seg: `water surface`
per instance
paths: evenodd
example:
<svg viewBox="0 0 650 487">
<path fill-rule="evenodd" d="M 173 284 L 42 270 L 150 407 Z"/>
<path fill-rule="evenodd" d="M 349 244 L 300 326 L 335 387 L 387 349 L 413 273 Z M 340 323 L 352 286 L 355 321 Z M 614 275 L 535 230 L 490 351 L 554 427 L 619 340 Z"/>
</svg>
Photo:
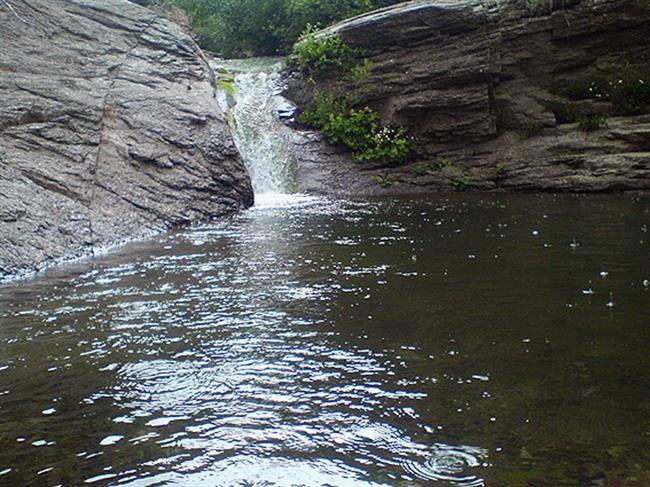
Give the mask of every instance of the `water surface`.
<svg viewBox="0 0 650 487">
<path fill-rule="evenodd" d="M 15 485 L 239 485 L 273 486 L 574 485 L 650 485 L 650 311 L 648 226 L 650 199 L 636 196 L 450 195 L 421 200 L 337 201 L 297 196 L 261 199 L 260 206 L 220 222 L 131 245 L 97 259 L 53 269 L 37 278 L 0 287 L 0 484 Z"/>
</svg>

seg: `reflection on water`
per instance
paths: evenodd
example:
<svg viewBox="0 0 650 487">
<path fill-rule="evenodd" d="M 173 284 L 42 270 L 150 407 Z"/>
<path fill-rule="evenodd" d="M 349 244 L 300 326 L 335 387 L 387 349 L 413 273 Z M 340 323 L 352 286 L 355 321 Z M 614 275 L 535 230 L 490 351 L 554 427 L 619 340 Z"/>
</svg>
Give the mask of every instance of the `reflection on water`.
<svg viewBox="0 0 650 487">
<path fill-rule="evenodd" d="M 265 196 L 257 207 L 225 221 L 133 245 L 99 259 L 53 270 L 34 280 L 0 288 L 0 484 L 76 485 L 81 482 L 122 485 L 330 485 L 335 486 L 406 485 L 650 485 L 650 407 L 649 322 L 648 199 L 629 196 L 454 196 L 416 202 L 411 200 L 337 202 L 307 197 Z"/>
</svg>

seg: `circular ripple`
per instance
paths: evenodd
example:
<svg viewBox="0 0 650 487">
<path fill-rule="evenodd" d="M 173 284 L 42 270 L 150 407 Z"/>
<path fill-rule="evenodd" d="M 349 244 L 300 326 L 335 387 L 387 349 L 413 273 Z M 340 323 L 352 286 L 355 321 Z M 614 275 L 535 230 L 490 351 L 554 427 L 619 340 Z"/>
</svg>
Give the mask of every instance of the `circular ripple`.
<svg viewBox="0 0 650 487">
<path fill-rule="evenodd" d="M 481 460 L 486 456 L 486 451 L 480 448 L 466 447 L 452 447 L 445 445 L 436 447 L 430 457 L 423 462 L 414 460 L 409 460 L 403 463 L 403 468 L 409 473 L 421 479 L 446 482 L 465 487 L 481 487 L 485 485 L 483 479 L 475 474 L 482 464 Z"/>
</svg>

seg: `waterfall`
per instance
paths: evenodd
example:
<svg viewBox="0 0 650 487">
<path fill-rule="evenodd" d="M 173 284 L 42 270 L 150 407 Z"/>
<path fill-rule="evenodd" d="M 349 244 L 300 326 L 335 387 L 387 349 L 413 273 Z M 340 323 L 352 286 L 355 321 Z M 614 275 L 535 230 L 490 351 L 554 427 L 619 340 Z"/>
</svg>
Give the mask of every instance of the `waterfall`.
<svg viewBox="0 0 650 487">
<path fill-rule="evenodd" d="M 234 139 L 251 177 L 256 198 L 266 199 L 272 195 L 293 193 L 293 161 L 290 152 L 287 148 L 283 134 L 286 129 L 278 118 L 278 114 L 287 108 L 287 101 L 279 95 L 277 83 L 282 65 L 281 58 L 257 58 L 255 59 L 216 61 L 212 63 L 218 78 L 220 87 L 219 102 L 222 108 L 227 115 L 233 132 Z"/>
</svg>

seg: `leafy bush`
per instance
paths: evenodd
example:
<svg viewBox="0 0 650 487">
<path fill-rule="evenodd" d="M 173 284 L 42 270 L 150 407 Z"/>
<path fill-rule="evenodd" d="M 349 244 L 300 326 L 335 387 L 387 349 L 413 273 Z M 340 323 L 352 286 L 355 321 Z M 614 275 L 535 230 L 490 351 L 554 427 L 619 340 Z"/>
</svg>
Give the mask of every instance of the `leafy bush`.
<svg viewBox="0 0 650 487">
<path fill-rule="evenodd" d="M 608 122 L 608 117 L 601 115 L 590 115 L 579 118 L 579 125 L 581 129 L 588 132 L 597 130 L 606 126 Z"/>
<path fill-rule="evenodd" d="M 542 129 L 538 122 L 532 119 L 527 119 L 523 125 L 525 135 L 529 138 L 534 136 L 539 135 Z"/>
<path fill-rule="evenodd" d="M 643 77 L 633 76 L 628 76 L 615 80 L 593 80 L 585 82 L 573 81 L 567 84 L 561 92 L 570 99 L 576 101 L 590 99 L 609 102 L 613 103 L 614 114 L 628 116 L 650 112 L 650 83 L 646 83 Z"/>
<path fill-rule="evenodd" d="M 463 178 L 456 178 L 451 181 L 451 184 L 454 190 L 460 192 L 465 191 L 469 186 L 469 185 L 468 181 Z"/>
<path fill-rule="evenodd" d="M 387 174 L 386 176 L 376 175 L 378 176 L 373 176 L 372 179 L 376 181 L 382 188 L 386 189 L 394 186 L 398 186 L 400 185 L 399 181 L 395 181 L 390 179 Z"/>
<path fill-rule="evenodd" d="M 592 80 L 587 82 L 581 81 L 573 81 L 567 84 L 563 91 L 568 98 L 575 101 L 589 99 L 599 99 L 606 100 L 608 97 L 607 83 L 602 80 Z"/>
<path fill-rule="evenodd" d="M 317 93 L 309 109 L 300 116 L 300 121 L 306 124 L 321 130 L 330 143 L 343 145 L 351 151 L 354 159 L 360 162 L 377 162 L 386 163 L 405 162 L 414 149 L 414 142 L 406 133 L 405 129 L 401 127 L 381 127 L 376 112 L 369 107 L 358 109 L 349 108 L 345 103 L 330 94 Z"/>
<path fill-rule="evenodd" d="M 406 135 L 406 130 L 402 127 L 392 127 L 388 126 L 382 128 L 375 132 L 371 139 L 369 144 L 360 150 L 355 151 L 353 155 L 357 161 L 375 161 L 389 163 L 393 163 L 398 162 L 402 163 L 406 161 L 414 149 L 414 143 L 412 139 Z"/>
<path fill-rule="evenodd" d="M 359 79 L 363 76 L 368 74 L 370 67 L 365 63 L 361 63 L 360 59 L 364 54 L 362 50 L 350 47 L 337 36 L 316 39 L 312 31 L 308 31 L 296 45 L 294 51 L 298 68 L 304 73 L 314 77 L 323 78 L 335 74 L 346 74 L 351 77 Z"/>
<path fill-rule="evenodd" d="M 615 107 L 617 114 L 624 115 L 635 115 L 650 112 L 650 83 L 646 83 L 643 79 L 633 79 L 626 82 L 620 82 L 617 90 L 614 90 L 610 98 Z"/>
<path fill-rule="evenodd" d="M 435 162 L 432 162 L 429 166 L 432 170 L 437 171 L 439 171 L 445 168 L 445 167 L 449 167 L 453 165 L 452 161 L 449 159 L 442 159 Z"/>
<path fill-rule="evenodd" d="M 549 107 L 554 114 L 557 124 L 564 124 L 573 123 L 577 121 L 577 116 L 574 110 L 570 104 L 564 103 L 556 102 L 549 105 Z"/>
</svg>

